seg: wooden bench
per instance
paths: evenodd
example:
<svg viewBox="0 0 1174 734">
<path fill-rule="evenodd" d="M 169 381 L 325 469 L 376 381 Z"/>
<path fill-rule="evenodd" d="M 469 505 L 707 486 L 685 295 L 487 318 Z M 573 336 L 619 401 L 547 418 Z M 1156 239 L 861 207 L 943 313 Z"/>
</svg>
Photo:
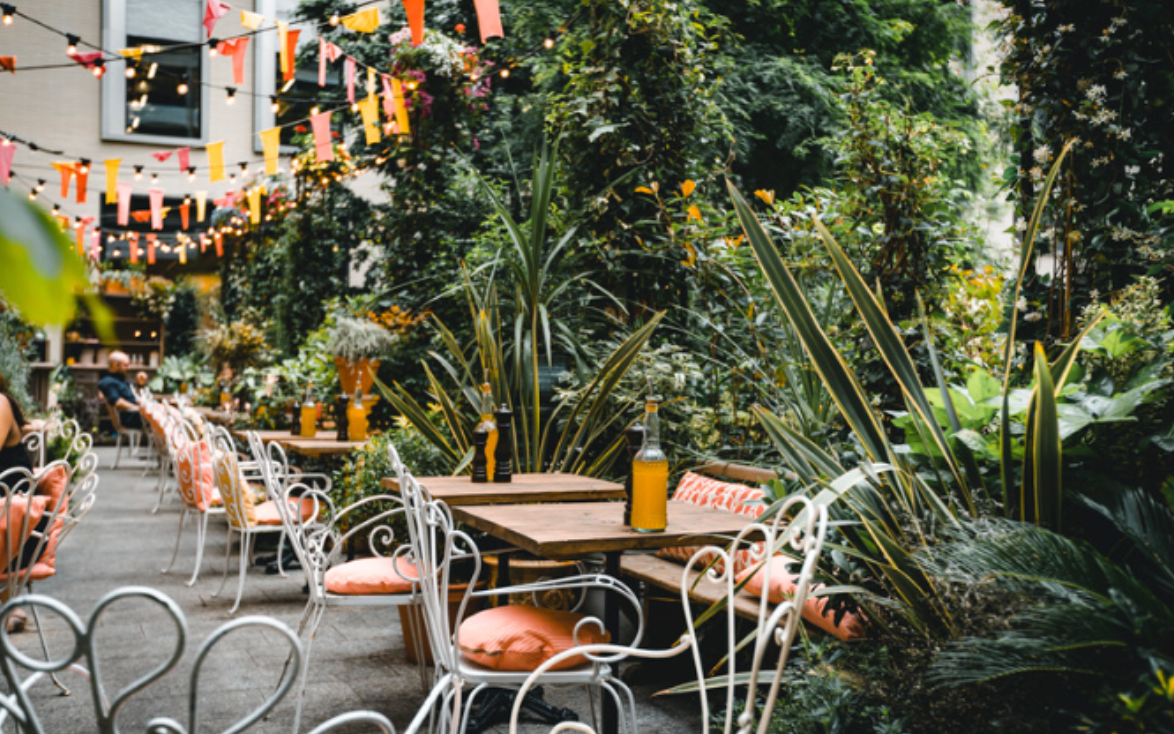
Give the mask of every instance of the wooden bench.
<svg viewBox="0 0 1174 734">
<path fill-rule="evenodd" d="M 650 554 L 625 554 L 621 560 L 621 570 L 624 576 L 654 587 L 670 592 L 676 601 L 680 598 L 684 567 L 679 563 Z M 694 472 L 717 478 L 729 479 L 737 482 L 759 484 L 777 479 L 779 475 L 773 470 L 725 462 L 712 462 L 693 468 Z M 684 580 L 692 590 L 691 597 L 700 605 L 709 606 L 725 596 L 720 588 L 713 584 L 694 585 L 702 570 L 693 569 Z M 759 599 L 743 590 L 738 593 L 735 602 L 735 614 L 746 619 L 757 620 Z M 788 471 L 786 478 L 792 480 L 797 478 Z"/>
</svg>

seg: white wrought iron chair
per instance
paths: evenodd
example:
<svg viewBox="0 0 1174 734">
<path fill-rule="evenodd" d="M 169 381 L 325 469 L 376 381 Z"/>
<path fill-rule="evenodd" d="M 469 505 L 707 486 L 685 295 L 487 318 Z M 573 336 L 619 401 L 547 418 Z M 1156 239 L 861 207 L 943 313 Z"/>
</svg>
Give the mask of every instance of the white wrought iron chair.
<svg viewBox="0 0 1174 734">
<path fill-rule="evenodd" d="M 124 436 L 127 440 L 130 455 L 132 459 L 137 453 L 144 436 L 144 428 L 131 428 L 123 426 L 116 406 L 110 404 L 103 394 L 99 392 L 99 397 L 104 407 L 116 433 L 116 454 L 113 468 L 117 469 L 120 463 Z"/>
<path fill-rule="evenodd" d="M 640 600 L 624 583 L 603 574 L 589 574 L 493 589 L 477 589 L 482 560 L 474 541 L 457 527 L 445 502 L 432 500 L 402 465 L 396 467 L 411 523 L 412 546 L 418 571 L 421 601 L 435 666 L 434 692 L 440 691 L 442 727 L 451 726 L 454 732 L 466 731 L 477 696 L 489 688 L 520 688 L 531 676 L 532 670 L 521 671 L 490 669 L 471 660 L 461 649 L 462 626 L 481 615 L 499 616 L 504 607 L 487 609 L 466 617 L 471 602 L 518 594 L 532 595 L 535 600 L 552 591 L 576 590 L 581 604 L 590 589 L 613 594 L 630 605 L 635 625 L 632 645 L 638 646 L 645 630 Z M 626 717 L 627 731 L 635 732 L 635 700 L 629 688 L 613 674 L 613 665 L 625 656 L 624 648 L 617 646 L 615 653 L 594 655 L 556 671 L 544 666 L 541 684 L 555 686 L 583 686 L 611 697 L 618 711 Z M 450 593 L 465 582 L 453 583 L 453 561 L 460 561 L 471 573 L 454 620 L 450 620 L 449 605 Z M 570 644 L 577 646 L 593 630 L 601 632 L 605 629 L 601 619 L 580 614 L 568 636 Z M 532 613 L 553 612 L 538 607 L 528 609 Z M 573 655 L 558 658 L 566 666 Z"/>
<path fill-rule="evenodd" d="M 156 514 L 162 506 L 171 479 L 175 471 L 175 456 L 171 433 L 173 429 L 173 416 L 162 403 L 154 402 L 145 406 L 141 413 L 152 434 L 152 441 L 156 448 L 159 458 L 157 492 L 157 499 L 155 507 L 151 510 L 151 514 Z"/>
<path fill-rule="evenodd" d="M 305 484 L 313 475 L 298 475 L 291 471 L 285 451 L 276 441 L 259 449 L 268 458 L 261 462 L 270 494 L 283 498 L 277 505 L 288 538 L 304 574 L 310 596 L 297 629 L 303 648 L 294 732 L 298 731 L 310 669 L 311 651 L 316 633 L 328 608 L 343 606 L 375 606 L 396 607 L 419 604 L 417 580 L 408 542 L 404 503 L 401 497 L 393 495 L 368 496 L 342 508 L 336 507 L 328 486 Z M 347 561 L 348 545 L 364 542 L 370 557 Z M 316 517 L 308 519 L 297 511 L 299 501 L 304 504 L 309 498 L 321 508 Z M 424 640 L 420 624 L 413 630 L 404 630 L 404 634 L 417 633 L 415 650 L 423 650 Z M 250 432 L 255 454 L 260 444 L 257 434 Z M 423 659 L 420 655 L 421 685 L 426 683 Z M 397 534 L 397 524 L 404 530 Z"/>
<path fill-rule="evenodd" d="M 77 421 L 73 419 L 64 419 L 55 416 L 46 420 L 35 430 L 26 431 L 22 437 L 21 441 L 29 455 L 36 472 L 50 462 L 50 447 L 59 443 L 64 446 L 63 455 L 57 458 L 67 461 L 73 464 L 79 462 L 86 453 L 93 452 L 93 437 L 90 433 L 82 431 Z"/>
<path fill-rule="evenodd" d="M 9 692 L 0 695 L 0 730 L 11 717 L 24 734 L 47 734 L 28 691 L 45 675 L 69 670 L 80 674 L 88 680 L 96 720 L 92 730 L 102 734 L 117 734 L 119 716 L 130 699 L 165 677 L 178 666 L 184 652 L 188 630 L 183 612 L 175 602 L 157 590 L 131 586 L 104 595 L 84 623 L 69 607 L 50 597 L 31 595 L 8 601 L 0 610 L 0 656 Z M 102 616 L 109 609 L 126 599 L 140 599 L 156 604 L 171 617 L 176 629 L 175 645 L 167 660 L 111 697 L 106 694 L 95 654 L 97 647 L 95 640 Z M 298 640 L 289 627 L 274 619 L 261 616 L 249 616 L 228 622 L 214 631 L 198 648 L 190 676 L 188 691 L 188 720 L 186 725 L 171 718 L 160 717 L 148 721 L 146 729 L 153 734 L 189 734 L 200 730 L 199 678 L 205 661 L 212 650 L 226 638 L 243 629 L 258 628 L 275 633 L 289 645 L 291 657 L 300 661 L 301 652 Z M 62 619 L 73 635 L 73 644 L 68 653 L 58 658 L 34 658 L 19 649 L 5 630 L 5 624 L 13 609 L 24 606 L 35 612 L 44 610 Z M 386 717 L 374 711 L 355 711 L 337 716 L 313 729 L 309 734 L 326 734 L 343 728 L 352 732 L 356 724 L 368 724 L 383 734 L 394 734 L 394 727 Z M 285 697 L 296 681 L 288 676 L 263 703 L 226 730 L 233 733 L 247 730 L 260 721 Z M 22 678 L 22 670 L 33 672 Z"/>
<path fill-rule="evenodd" d="M 585 645 L 556 655 L 536 669 L 521 687 L 511 715 L 510 734 L 516 734 L 523 695 L 542 681 L 551 667 L 576 654 L 592 659 L 624 655 L 635 658 L 668 659 L 690 652 L 699 684 L 702 732 L 709 732 L 710 716 L 709 695 L 716 690 L 725 689 L 724 733 L 765 734 L 770 724 L 772 712 L 778 696 L 784 668 L 797 633 L 803 623 L 802 612 L 812 590 L 813 579 L 827 532 L 828 516 L 826 507 L 803 496 L 787 499 L 769 524 L 756 523 L 746 527 L 727 548 L 712 546 L 699 549 L 682 571 L 681 595 L 687 628 L 676 644 L 665 650 L 644 650 L 637 647 L 608 644 Z M 774 606 L 765 592 L 758 603 L 757 625 L 748 671 L 739 673 L 739 641 L 735 632 L 735 593 L 739 585 L 735 580 L 734 549 L 749 548 L 752 561 L 767 580 L 787 571 L 786 565 L 801 564 L 790 597 Z M 709 625 L 725 621 L 721 630 L 727 641 L 726 669 L 720 681 L 707 684 L 708 672 L 697 645 L 698 635 L 689 594 L 693 569 L 702 571 L 698 583 L 715 584 L 724 591 L 725 608 L 710 619 Z M 596 734 L 593 728 L 577 722 L 555 725 L 551 733 L 568 731 Z M 735 717 L 736 689 L 740 684 L 746 687 L 745 708 Z M 779 653 L 772 669 L 765 669 L 768 651 L 777 645 Z M 765 700 L 759 709 L 760 687 L 765 687 Z M 775 553 L 784 550 L 793 561 Z M 789 522 L 793 509 L 799 510 Z"/>
<path fill-rule="evenodd" d="M 211 516 L 224 516 L 226 511 L 221 497 L 216 488 L 213 473 L 212 448 L 211 439 L 201 437 L 195 427 L 181 416 L 176 416 L 177 429 L 171 433 L 171 440 L 175 445 L 177 486 L 182 506 L 173 555 L 167 567 L 162 570 L 165 575 L 173 567 L 178 554 L 188 515 L 193 515 L 196 520 L 196 558 L 193 573 L 186 585 L 193 586 L 198 578 L 202 563 L 207 536 L 208 521 Z"/>
<path fill-rule="evenodd" d="M 232 437 L 223 427 L 216 427 L 212 429 L 214 478 L 215 485 L 223 500 L 228 521 L 226 544 L 225 567 L 220 587 L 212 596 L 217 597 L 222 591 L 227 580 L 234 532 L 241 536 L 240 546 L 238 587 L 235 602 L 229 613 L 234 614 L 240 606 L 247 568 L 251 563 L 256 536 L 271 533 L 279 533 L 283 541 L 285 532 L 277 502 L 271 499 L 258 503 L 245 479 Z M 298 503 L 299 512 L 308 520 L 317 515 L 319 508 L 312 496 Z M 279 572 L 284 574 L 281 564 L 284 543 L 279 542 L 277 555 Z"/>
</svg>

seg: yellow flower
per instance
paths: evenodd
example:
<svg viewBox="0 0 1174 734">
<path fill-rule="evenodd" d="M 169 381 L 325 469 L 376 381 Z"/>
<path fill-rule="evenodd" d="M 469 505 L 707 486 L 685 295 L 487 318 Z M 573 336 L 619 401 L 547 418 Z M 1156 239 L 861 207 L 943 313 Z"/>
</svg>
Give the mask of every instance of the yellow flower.
<svg viewBox="0 0 1174 734">
<path fill-rule="evenodd" d="M 772 190 L 769 191 L 760 189 L 755 191 L 755 195 L 768 205 L 772 205 L 775 197 L 775 192 Z"/>
<path fill-rule="evenodd" d="M 701 213 L 700 209 L 695 205 L 691 205 L 688 209 L 688 219 L 696 219 L 699 221 L 704 222 Z"/>
<path fill-rule="evenodd" d="M 685 198 L 689 197 L 695 189 L 695 182 L 691 180 L 687 180 L 681 185 L 682 196 Z"/>
</svg>

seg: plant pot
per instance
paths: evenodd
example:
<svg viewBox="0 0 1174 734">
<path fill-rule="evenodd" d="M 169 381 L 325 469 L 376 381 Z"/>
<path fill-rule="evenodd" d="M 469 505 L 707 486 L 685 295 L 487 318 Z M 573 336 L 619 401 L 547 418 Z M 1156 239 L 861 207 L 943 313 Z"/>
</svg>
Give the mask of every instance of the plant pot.
<svg viewBox="0 0 1174 734">
<path fill-rule="evenodd" d="M 515 554 L 510 558 L 509 569 L 509 585 L 513 586 L 536 583 L 540 581 L 567 577 L 579 574 L 579 565 L 573 561 L 556 561 L 534 557 L 528 554 Z M 540 594 L 538 600 L 531 594 L 511 594 L 507 602 L 511 605 L 538 606 L 551 609 L 567 611 L 573 608 L 577 602 L 580 592 L 573 589 L 553 589 Z M 489 570 L 491 588 L 499 587 L 499 558 L 495 555 L 484 555 L 482 561 Z"/>
<path fill-rule="evenodd" d="M 421 627 L 417 634 L 417 625 L 424 625 L 424 613 L 422 608 L 414 605 L 399 605 L 398 609 L 406 654 L 409 661 L 413 663 L 420 662 L 420 656 L 416 646 L 416 637 L 419 636 L 423 646 L 423 664 L 433 665 L 434 661 L 426 631 Z M 455 626 L 461 603 L 465 595 L 468 584 L 454 584 L 449 587 L 448 602 L 448 614 L 450 627 Z M 466 618 L 480 610 L 481 602 L 480 598 L 472 597 L 466 609 Z M 485 582 L 480 582 L 477 588 L 483 588 Z"/>
<path fill-rule="evenodd" d="M 336 356 L 334 359 L 341 383 L 343 394 L 352 396 L 357 386 L 365 396 L 369 394 L 374 381 L 374 372 L 378 370 L 380 363 L 379 359 L 363 359 L 355 362 Z"/>
</svg>

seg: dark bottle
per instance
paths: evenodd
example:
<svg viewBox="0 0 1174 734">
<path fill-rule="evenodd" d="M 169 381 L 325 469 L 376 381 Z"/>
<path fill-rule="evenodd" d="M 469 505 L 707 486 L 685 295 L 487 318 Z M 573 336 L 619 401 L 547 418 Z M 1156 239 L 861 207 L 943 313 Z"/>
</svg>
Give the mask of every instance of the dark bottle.
<svg viewBox="0 0 1174 734">
<path fill-rule="evenodd" d="M 301 436 L 301 404 L 300 399 L 296 394 L 291 409 L 291 418 L 289 422 L 290 433 L 294 436 Z"/>
<path fill-rule="evenodd" d="M 511 463 L 512 459 L 512 435 L 511 431 L 512 413 L 504 402 L 499 409 L 494 412 L 494 421 L 498 430 L 498 440 L 495 452 L 495 461 L 492 482 L 497 483 L 510 483 L 512 479 Z"/>
<path fill-rule="evenodd" d="M 489 437 L 489 433 L 479 426 L 472 432 L 472 438 L 474 449 L 474 455 L 472 461 L 472 483 L 488 483 L 490 479 L 488 472 L 488 460 L 486 452 L 486 448 Z"/>
<path fill-rule="evenodd" d="M 628 469 L 624 487 L 626 498 L 624 514 L 624 524 L 629 526 L 631 521 L 633 485 L 631 464 L 643 444 L 645 435 L 645 428 L 642 422 L 637 422 L 628 428 L 625 433 L 626 441 L 627 465 Z"/>
<path fill-rule="evenodd" d="M 340 394 L 337 399 L 334 407 L 336 428 L 337 432 L 337 440 L 344 442 L 349 441 L 349 427 L 347 411 L 348 403 L 348 397 L 344 394 Z"/>
</svg>

